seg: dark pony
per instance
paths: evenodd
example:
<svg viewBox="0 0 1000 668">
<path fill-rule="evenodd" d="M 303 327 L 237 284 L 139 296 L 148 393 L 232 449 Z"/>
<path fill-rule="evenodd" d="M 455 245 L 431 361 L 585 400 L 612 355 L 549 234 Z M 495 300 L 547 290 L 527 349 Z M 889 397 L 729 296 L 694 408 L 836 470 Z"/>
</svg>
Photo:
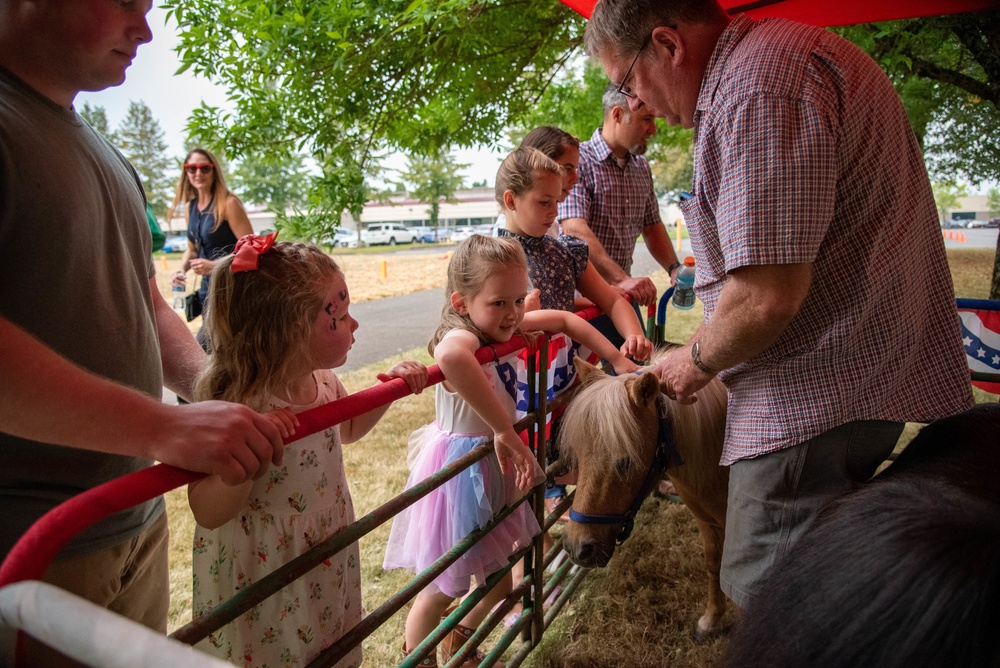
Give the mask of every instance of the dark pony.
<svg viewBox="0 0 1000 668">
<path fill-rule="evenodd" d="M 740 621 L 731 640 L 725 665 L 734 668 L 780 667 L 791 668 L 877 666 L 881 668 L 912 666 L 1000 666 L 1000 646 L 994 638 L 1000 623 L 1000 404 L 985 404 L 959 415 L 937 421 L 925 427 L 889 468 L 871 482 L 831 503 L 786 555 L 778 561 Z"/>
</svg>

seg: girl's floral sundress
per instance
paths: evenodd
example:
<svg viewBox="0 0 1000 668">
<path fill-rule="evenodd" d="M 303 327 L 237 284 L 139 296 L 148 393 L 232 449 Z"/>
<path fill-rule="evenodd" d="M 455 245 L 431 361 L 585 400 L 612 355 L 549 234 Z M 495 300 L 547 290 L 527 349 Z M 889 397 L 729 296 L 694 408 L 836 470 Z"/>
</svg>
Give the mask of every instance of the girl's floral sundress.
<svg viewBox="0 0 1000 668">
<path fill-rule="evenodd" d="M 339 430 L 337 426 L 288 444 L 280 467 L 272 466 L 266 475 L 254 483 L 247 506 L 232 520 L 214 531 L 196 525 L 193 550 L 193 611 L 196 618 L 355 520 L 353 506 L 344 471 Z M 275 668 L 308 665 L 319 653 L 360 621 L 362 614 L 358 544 L 354 543 L 198 644 L 197 648 L 242 666 Z M 331 371 L 314 372 L 319 392 L 312 405 L 291 405 L 272 397 L 270 408 L 287 406 L 296 413 L 347 395 L 345 388 Z M 356 668 L 361 662 L 360 646 L 335 665 L 339 668 Z"/>
</svg>

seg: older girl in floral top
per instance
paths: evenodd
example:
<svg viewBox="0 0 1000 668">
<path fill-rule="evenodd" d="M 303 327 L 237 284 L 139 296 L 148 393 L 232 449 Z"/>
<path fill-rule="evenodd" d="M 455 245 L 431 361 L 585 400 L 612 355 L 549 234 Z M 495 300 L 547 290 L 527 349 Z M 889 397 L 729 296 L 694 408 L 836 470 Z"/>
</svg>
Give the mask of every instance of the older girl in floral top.
<svg viewBox="0 0 1000 668">
<path fill-rule="evenodd" d="M 554 223 L 563 183 L 563 171 L 558 164 L 537 149 L 522 146 L 510 154 L 502 163 L 497 173 L 495 189 L 497 202 L 504 208 L 505 229 L 499 231 L 499 236 L 513 236 L 521 242 L 528 259 L 529 275 L 532 285 L 539 293 L 540 307 L 544 309 L 574 310 L 574 291 L 578 291 L 610 317 L 615 326 L 625 339 L 620 352 L 639 361 L 647 359 L 652 351 L 652 343 L 647 339 L 631 305 L 603 279 L 588 258 L 588 247 L 582 239 L 562 234 L 557 240 L 546 234 Z"/>
</svg>

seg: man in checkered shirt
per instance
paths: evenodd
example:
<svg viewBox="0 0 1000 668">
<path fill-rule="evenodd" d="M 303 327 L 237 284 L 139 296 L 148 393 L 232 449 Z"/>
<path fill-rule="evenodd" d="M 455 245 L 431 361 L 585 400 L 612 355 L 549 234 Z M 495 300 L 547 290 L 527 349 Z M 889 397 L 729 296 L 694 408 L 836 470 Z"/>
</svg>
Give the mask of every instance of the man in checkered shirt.
<svg viewBox="0 0 1000 668">
<path fill-rule="evenodd" d="M 656 290 L 649 277 L 634 277 L 630 275 L 635 244 L 641 233 L 651 254 L 672 276 L 680 265 L 660 217 L 649 165 L 644 156 L 648 139 L 656 133 L 654 110 L 643 106 L 634 111 L 629 109 L 627 98 L 610 85 L 603 94 L 604 122 L 580 148 L 579 180 L 565 201 L 559 204 L 558 218 L 564 233 L 584 239 L 588 244 L 591 261 L 608 283 L 631 295 L 634 304 L 647 304 L 656 299 Z M 591 322 L 618 347 L 624 342 L 605 315 Z"/>
<path fill-rule="evenodd" d="M 705 304 L 705 322 L 687 345 L 675 351 L 657 368 L 665 393 L 683 403 L 694 402 L 694 392 L 718 375 L 730 392 L 723 463 L 730 466 L 729 504 L 721 578 L 723 590 L 741 608 L 751 601 L 761 578 L 828 501 L 869 478 L 893 449 L 906 421 L 924 422 L 967 410 L 973 403 L 948 266 L 922 154 L 891 83 L 870 56 L 826 30 L 777 19 L 754 21 L 742 15 L 731 20 L 714 0 L 600 0 L 588 25 L 584 44 L 626 95 L 633 110 L 650 104 L 671 123 L 695 128 L 694 197 L 682 205 L 697 263 L 696 292 Z"/>
</svg>

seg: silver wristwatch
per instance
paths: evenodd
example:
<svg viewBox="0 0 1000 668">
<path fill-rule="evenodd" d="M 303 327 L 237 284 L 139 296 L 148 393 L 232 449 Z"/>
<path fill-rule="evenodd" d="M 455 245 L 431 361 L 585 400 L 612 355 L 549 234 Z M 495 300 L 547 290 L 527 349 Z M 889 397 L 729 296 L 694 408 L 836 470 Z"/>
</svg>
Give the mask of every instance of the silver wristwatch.
<svg viewBox="0 0 1000 668">
<path fill-rule="evenodd" d="M 695 366 L 705 373 L 711 375 L 716 375 L 717 371 L 709 367 L 702 362 L 700 358 L 700 341 L 696 341 L 691 348 L 691 354 L 692 360 Z"/>
</svg>

